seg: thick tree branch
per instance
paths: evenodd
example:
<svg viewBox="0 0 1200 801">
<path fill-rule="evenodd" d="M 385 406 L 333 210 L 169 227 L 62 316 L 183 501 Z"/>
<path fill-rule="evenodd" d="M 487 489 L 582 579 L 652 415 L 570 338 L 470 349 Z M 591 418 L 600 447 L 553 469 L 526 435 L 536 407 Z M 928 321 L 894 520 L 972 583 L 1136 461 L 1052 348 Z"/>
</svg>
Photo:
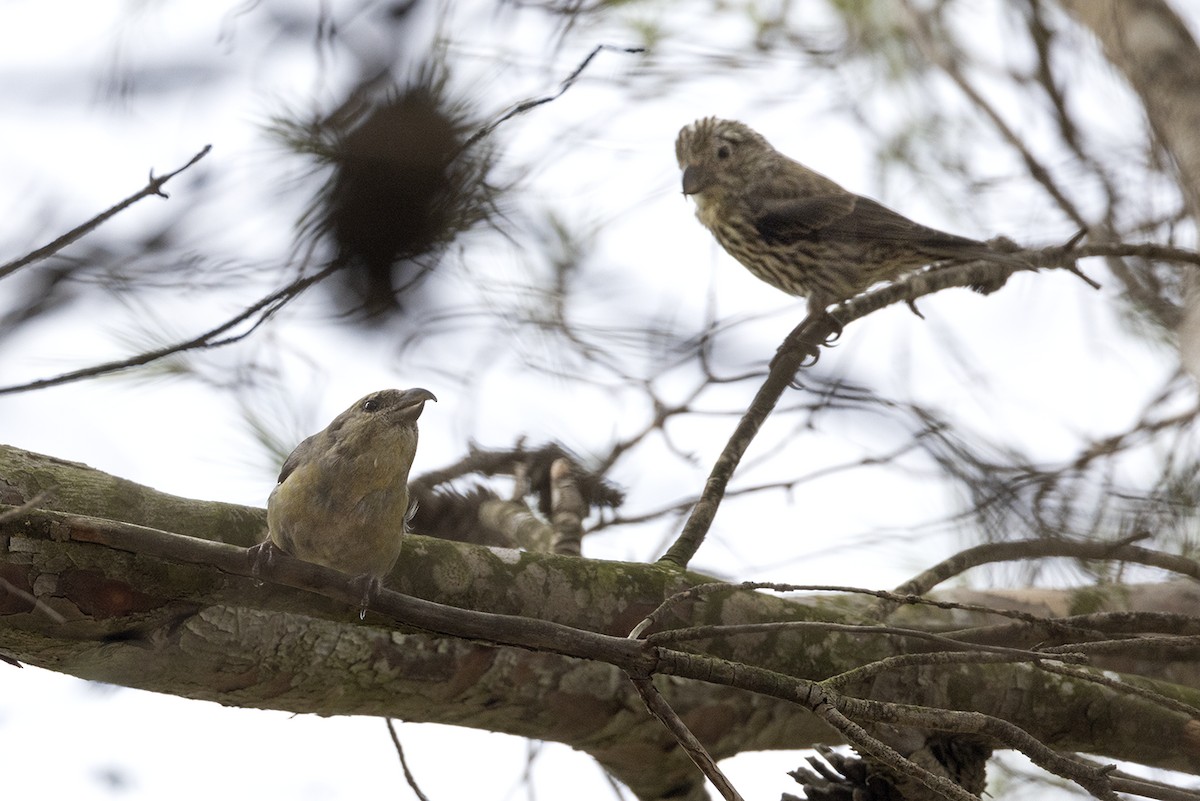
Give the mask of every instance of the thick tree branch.
<svg viewBox="0 0 1200 801">
<path fill-rule="evenodd" d="M 1114 688 L 1005 661 L 896 663 L 889 672 L 844 676 L 848 671 L 896 655 L 887 643 L 839 632 L 792 630 L 687 641 L 694 654 L 622 636 L 668 597 L 705 578 L 672 570 L 489 549 L 410 536 L 399 566 L 381 595 L 366 623 L 357 620 L 360 589 L 340 574 L 285 557 L 269 568 L 269 578 L 305 592 L 255 585 L 243 547 L 63 510 L 29 509 L 0 523 L 0 577 L 66 617 L 66 623 L 50 619 L 23 596 L 0 597 L 0 648 L 17 658 L 83 676 L 225 703 L 337 714 L 372 714 L 464 724 L 569 743 L 592 754 L 645 797 L 696 797 L 698 775 L 688 761 L 664 760 L 666 732 L 639 708 L 633 690 L 620 676 L 665 673 L 679 678 L 660 687 L 682 719 L 708 721 L 696 734 L 714 760 L 748 749 L 795 747 L 831 740 L 810 710 L 856 737 L 852 724 L 942 728 L 1026 749 L 1026 735 L 1055 748 L 1095 752 L 1200 773 L 1200 749 L 1162 748 L 1191 718 Z M 730 597 L 693 596 L 671 606 L 668 626 L 747 626 L 804 619 L 859 624 L 870 606 L 812 598 L 801 601 L 743 592 Z M 46 502 L 62 509 L 63 498 L 88 506 L 88 494 L 75 485 L 94 470 L 27 456 L 12 463 L 61 488 Z M 147 516 L 193 530 L 188 517 L 165 514 L 127 482 L 115 490 L 110 477 L 91 481 L 126 504 L 125 517 Z M 26 474 L 13 473 L 0 459 L 0 484 L 14 502 L 35 493 Z M 1200 691 L 1149 682 L 1154 691 L 1196 706 Z M 970 612 L 927 608 L 929 627 L 945 628 L 952 613 L 960 626 Z M 955 699 L 969 699 L 969 712 L 942 708 Z M 1026 703 L 1014 708 L 1011 687 L 1020 687 Z M 236 520 L 223 505 L 209 505 L 216 515 Z M 842 676 L 835 686 L 817 684 L 833 674 Z M 1166 736 L 1141 737 L 1148 725 Z M 1063 726 L 1077 717 L 1090 725 Z"/>
</svg>

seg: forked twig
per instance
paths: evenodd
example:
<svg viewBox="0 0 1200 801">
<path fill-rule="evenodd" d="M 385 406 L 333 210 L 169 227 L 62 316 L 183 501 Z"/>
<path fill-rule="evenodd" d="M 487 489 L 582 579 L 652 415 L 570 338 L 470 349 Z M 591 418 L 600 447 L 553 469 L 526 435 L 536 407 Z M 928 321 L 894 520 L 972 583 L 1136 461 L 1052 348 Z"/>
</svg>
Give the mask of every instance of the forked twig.
<svg viewBox="0 0 1200 801">
<path fill-rule="evenodd" d="M 134 194 L 47 244 L 18 259 L 0 266 L 0 280 L 28 264 L 45 259 L 94 230 L 100 225 L 138 201 L 149 196 L 169 197 L 162 189 L 163 185 L 172 178 L 189 168 L 210 152 L 212 145 L 206 145 L 183 166 L 162 176 L 156 177 L 151 169 L 147 185 Z"/>
</svg>

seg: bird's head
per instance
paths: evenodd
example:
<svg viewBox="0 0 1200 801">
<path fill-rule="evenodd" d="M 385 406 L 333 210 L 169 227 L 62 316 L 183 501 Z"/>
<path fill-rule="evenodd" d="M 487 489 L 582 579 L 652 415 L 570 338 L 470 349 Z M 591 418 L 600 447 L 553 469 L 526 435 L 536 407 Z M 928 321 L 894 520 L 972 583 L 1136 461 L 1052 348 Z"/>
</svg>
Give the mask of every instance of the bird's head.
<svg viewBox="0 0 1200 801">
<path fill-rule="evenodd" d="M 740 122 L 710 117 L 706 117 L 686 126 L 681 130 L 676 141 L 676 153 L 679 166 L 683 170 L 682 185 L 684 195 L 694 195 L 736 192 L 749 175 L 754 174 L 754 167 L 764 155 L 774 151 L 761 135 Z"/>
<path fill-rule="evenodd" d="M 336 437 L 352 433 L 356 437 L 368 437 L 396 427 L 410 427 L 415 431 L 417 418 L 421 415 L 425 401 L 437 400 L 433 393 L 423 387 L 404 390 L 386 389 L 370 393 L 357 401 L 331 423 L 327 431 Z"/>
</svg>

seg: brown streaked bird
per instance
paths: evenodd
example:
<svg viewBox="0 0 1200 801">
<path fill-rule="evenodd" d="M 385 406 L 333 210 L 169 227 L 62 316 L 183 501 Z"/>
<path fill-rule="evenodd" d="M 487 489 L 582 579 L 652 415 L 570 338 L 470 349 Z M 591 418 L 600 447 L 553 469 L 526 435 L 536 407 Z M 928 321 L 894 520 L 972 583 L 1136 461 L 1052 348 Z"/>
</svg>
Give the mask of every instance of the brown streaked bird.
<svg viewBox="0 0 1200 801">
<path fill-rule="evenodd" d="M 727 252 L 758 278 L 789 294 L 807 297 L 809 314 L 823 313 L 830 304 L 850 298 L 874 284 L 936 262 L 990 261 L 1014 269 L 1033 269 L 1027 261 L 995 249 L 984 242 L 950 234 L 918 224 L 871 199 L 855 194 L 775 150 L 762 136 L 741 122 L 708 117 L 682 128 L 676 141 L 676 154 L 682 175 L 683 192 L 696 200 L 696 215 Z"/>
<path fill-rule="evenodd" d="M 407 479 L 419 443 L 417 422 L 425 402 L 437 398 L 423 387 L 405 390 L 387 389 L 367 394 L 339 415 L 323 430 L 303 440 L 287 458 L 267 504 L 268 538 L 260 547 L 268 560 L 271 546 L 298 558 L 338 570 L 365 580 L 364 605 L 397 561 L 410 512 Z"/>
</svg>

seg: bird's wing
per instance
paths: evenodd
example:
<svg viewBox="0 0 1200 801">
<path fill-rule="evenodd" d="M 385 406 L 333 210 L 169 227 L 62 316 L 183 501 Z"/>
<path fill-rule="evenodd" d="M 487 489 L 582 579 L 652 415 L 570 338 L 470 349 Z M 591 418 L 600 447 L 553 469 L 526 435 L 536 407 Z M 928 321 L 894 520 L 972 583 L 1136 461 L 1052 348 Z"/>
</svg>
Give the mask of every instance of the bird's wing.
<svg viewBox="0 0 1200 801">
<path fill-rule="evenodd" d="M 303 440 L 290 454 L 285 461 L 282 468 L 276 483 L 282 483 L 295 469 L 308 460 L 309 455 L 314 439 L 319 435 L 312 435 Z"/>
<path fill-rule="evenodd" d="M 755 227 L 766 240 L 774 242 L 784 242 L 810 239 L 821 236 L 823 231 L 854 212 L 855 197 L 848 193 L 834 194 L 784 198 L 762 199 L 753 205 Z"/>
<path fill-rule="evenodd" d="M 779 242 L 811 241 L 820 239 L 873 241 L 884 241 L 933 249 L 981 245 L 977 241 L 939 231 L 919 224 L 871 199 L 849 193 L 770 200 L 760 203 L 755 223 L 760 234 L 767 240 Z"/>
</svg>

